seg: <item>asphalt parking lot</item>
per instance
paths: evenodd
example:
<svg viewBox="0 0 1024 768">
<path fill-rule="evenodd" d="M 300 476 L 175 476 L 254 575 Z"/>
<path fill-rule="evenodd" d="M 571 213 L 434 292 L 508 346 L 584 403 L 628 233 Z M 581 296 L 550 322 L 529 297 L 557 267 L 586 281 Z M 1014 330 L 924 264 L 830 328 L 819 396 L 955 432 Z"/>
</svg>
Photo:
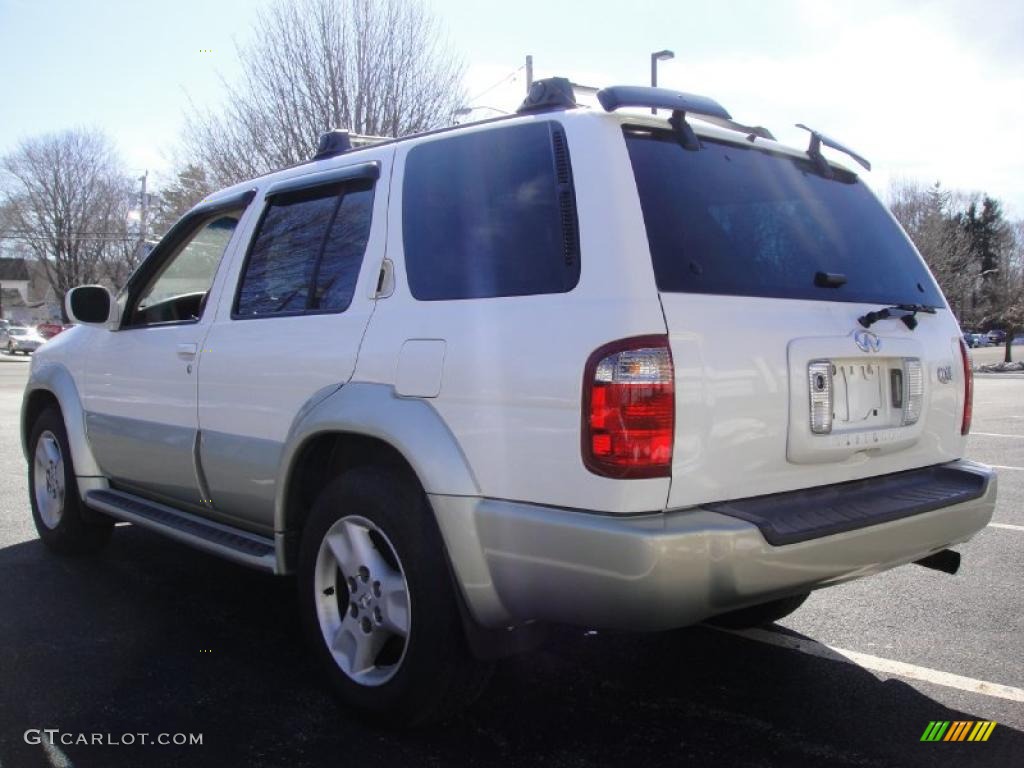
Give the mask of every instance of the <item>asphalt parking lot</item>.
<svg viewBox="0 0 1024 768">
<path fill-rule="evenodd" d="M 540 651 L 500 662 L 485 696 L 458 720 L 429 730 L 397 734 L 354 720 L 334 705 L 305 655 L 295 616 L 294 584 L 228 564 L 131 527 L 121 527 L 109 548 L 95 560 L 64 560 L 45 552 L 31 524 L 16 424 L 28 365 L 0 360 L 0 720 L 0 768 L 29 766 L 202 765 L 228 766 L 587 765 L 916 766 L 1021 766 L 1024 751 L 1024 379 L 978 378 L 969 457 L 1000 466 L 1000 499 L 993 524 L 960 549 L 965 560 L 960 574 L 951 577 L 913 565 L 814 594 L 799 612 L 767 630 L 738 635 L 703 627 L 655 635 L 595 634 L 564 630 Z M 25 730 L 55 728 L 67 733 L 202 733 L 202 746 L 64 746 L 26 745 Z M 987 743 L 921 743 L 921 734 L 933 720 L 990 720 L 998 723 Z"/>
</svg>

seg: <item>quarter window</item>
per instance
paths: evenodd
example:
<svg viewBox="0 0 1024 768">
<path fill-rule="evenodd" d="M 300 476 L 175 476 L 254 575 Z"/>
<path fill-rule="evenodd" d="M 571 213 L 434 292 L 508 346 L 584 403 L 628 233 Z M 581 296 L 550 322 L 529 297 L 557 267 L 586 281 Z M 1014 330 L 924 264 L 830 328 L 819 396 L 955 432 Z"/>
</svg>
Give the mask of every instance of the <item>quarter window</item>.
<svg viewBox="0 0 1024 768">
<path fill-rule="evenodd" d="M 577 219 L 568 149 L 562 127 L 556 122 L 536 122 L 433 140 L 412 148 L 406 159 L 403 196 L 403 234 L 406 268 L 412 295 L 419 300 L 467 299 L 567 292 L 576 286 L 580 272 Z"/>
<path fill-rule="evenodd" d="M 372 185 L 368 182 L 358 182 L 277 196 L 271 199 L 254 238 L 241 281 L 235 316 L 245 317 L 325 311 L 343 311 L 350 305 L 369 235 L 373 195 Z"/>
</svg>

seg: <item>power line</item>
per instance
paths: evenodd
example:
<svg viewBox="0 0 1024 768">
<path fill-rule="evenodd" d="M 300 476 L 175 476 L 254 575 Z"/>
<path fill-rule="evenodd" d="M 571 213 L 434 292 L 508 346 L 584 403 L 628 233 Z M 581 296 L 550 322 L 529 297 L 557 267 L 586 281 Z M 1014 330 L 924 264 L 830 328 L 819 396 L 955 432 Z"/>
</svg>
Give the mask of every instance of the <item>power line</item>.
<svg viewBox="0 0 1024 768">
<path fill-rule="evenodd" d="M 491 91 L 508 81 L 512 79 L 521 71 L 526 67 L 522 65 L 517 68 L 503 77 L 488 88 L 467 100 L 467 103 L 471 103 L 476 101 Z"/>
<path fill-rule="evenodd" d="M 121 231 L 75 231 L 60 233 L 59 237 L 72 237 L 76 238 L 81 237 L 106 236 L 117 237 L 134 236 L 134 233 Z M 48 238 L 51 236 L 40 234 L 34 230 L 6 229 L 0 232 L 0 237 L 6 237 L 12 235 L 16 237 L 22 236 L 34 238 Z"/>
</svg>

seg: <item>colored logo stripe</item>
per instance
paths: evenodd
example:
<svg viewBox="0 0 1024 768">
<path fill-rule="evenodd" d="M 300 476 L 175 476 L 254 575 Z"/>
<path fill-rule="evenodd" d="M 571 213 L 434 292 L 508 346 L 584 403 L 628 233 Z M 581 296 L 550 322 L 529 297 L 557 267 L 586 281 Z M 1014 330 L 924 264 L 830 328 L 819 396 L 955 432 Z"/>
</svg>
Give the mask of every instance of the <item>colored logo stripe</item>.
<svg viewBox="0 0 1024 768">
<path fill-rule="evenodd" d="M 947 729 L 949 725 L 949 721 L 931 721 L 922 736 L 920 741 L 936 741 L 940 740 Z"/>
<path fill-rule="evenodd" d="M 965 737 L 968 726 L 973 725 L 973 723 L 969 721 L 954 721 L 951 726 L 946 736 L 943 740 L 946 741 L 961 741 Z"/>
<path fill-rule="evenodd" d="M 979 723 L 980 728 L 977 734 L 973 733 L 969 740 L 978 741 L 987 741 L 989 737 L 994 729 L 996 722 L 992 721 L 987 722 L 983 721 Z"/>
<path fill-rule="evenodd" d="M 930 721 L 921 737 L 920 741 L 948 741 L 952 742 L 969 741 L 987 741 L 994 729 L 996 721 Z"/>
</svg>

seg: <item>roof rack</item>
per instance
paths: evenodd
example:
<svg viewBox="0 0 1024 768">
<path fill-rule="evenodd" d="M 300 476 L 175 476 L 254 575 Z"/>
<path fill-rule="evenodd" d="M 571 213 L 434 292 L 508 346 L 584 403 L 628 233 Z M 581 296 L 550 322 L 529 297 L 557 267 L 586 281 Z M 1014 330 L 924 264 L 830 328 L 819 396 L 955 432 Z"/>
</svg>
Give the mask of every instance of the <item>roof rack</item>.
<svg viewBox="0 0 1024 768">
<path fill-rule="evenodd" d="M 387 137 L 353 133 L 345 129 L 334 129 L 320 134 L 316 155 L 313 156 L 312 160 L 320 160 L 335 156 L 370 145 L 392 140 L 391 136 Z"/>
<path fill-rule="evenodd" d="M 700 146 L 699 140 L 685 119 L 687 112 L 716 121 L 725 121 L 732 122 L 731 116 L 725 108 L 716 101 L 708 97 L 655 87 L 631 86 L 613 86 L 600 90 L 597 94 L 598 101 L 606 111 L 611 112 L 623 107 L 646 107 L 654 109 L 661 108 L 673 110 L 669 121 L 674 130 L 681 145 L 687 150 L 698 150 Z M 760 135 L 753 129 L 748 129 L 748 137 Z"/>
<path fill-rule="evenodd" d="M 834 173 L 821 152 L 821 145 L 826 146 L 846 154 L 867 170 L 871 171 L 871 165 L 869 161 L 857 153 L 822 133 L 803 124 L 799 124 L 795 126 L 809 132 L 812 137 L 807 152 L 810 157 L 814 160 L 820 173 L 830 179 Z"/>
<path fill-rule="evenodd" d="M 526 98 L 515 112 L 521 114 L 576 108 L 578 105 L 575 99 L 574 84 L 564 77 L 552 77 L 534 81 Z"/>
<path fill-rule="evenodd" d="M 673 111 L 689 112 L 700 115 L 708 115 L 731 121 L 731 116 L 725 108 L 716 101 L 707 97 L 656 87 L 634 86 L 611 86 L 598 91 L 597 98 L 603 108 L 608 112 L 627 107 L 641 107 L 669 109 Z"/>
</svg>

